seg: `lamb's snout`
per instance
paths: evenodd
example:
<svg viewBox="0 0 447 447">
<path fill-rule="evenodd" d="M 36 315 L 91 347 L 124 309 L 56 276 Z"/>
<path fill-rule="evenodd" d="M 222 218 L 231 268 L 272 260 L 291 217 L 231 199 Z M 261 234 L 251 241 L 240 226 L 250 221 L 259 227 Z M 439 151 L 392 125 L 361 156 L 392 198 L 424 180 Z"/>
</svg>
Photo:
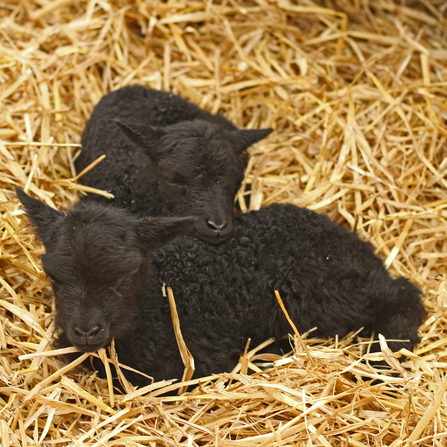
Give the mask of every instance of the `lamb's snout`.
<svg viewBox="0 0 447 447">
<path fill-rule="evenodd" d="M 82 337 L 89 338 L 87 337 L 93 336 L 98 333 L 99 329 L 99 327 L 100 326 L 96 325 L 92 328 L 87 330 L 86 331 L 77 326 L 75 326 L 74 331 L 79 335 Z"/>
<path fill-rule="evenodd" d="M 219 236 L 223 230 L 227 225 L 227 221 L 217 223 L 212 220 L 213 219 L 208 219 L 207 222 L 209 228 Z"/>
<path fill-rule="evenodd" d="M 211 217 L 206 217 L 198 221 L 195 226 L 195 229 L 200 237 L 208 242 L 218 244 L 224 242 L 232 232 L 233 228 L 232 220 L 225 217 L 220 217 L 215 216 Z"/>
<path fill-rule="evenodd" d="M 107 345 L 109 341 L 109 331 L 107 327 L 95 322 L 82 322 L 84 323 L 73 324 L 69 331 L 69 338 L 75 347 L 86 352 L 93 352 Z"/>
</svg>

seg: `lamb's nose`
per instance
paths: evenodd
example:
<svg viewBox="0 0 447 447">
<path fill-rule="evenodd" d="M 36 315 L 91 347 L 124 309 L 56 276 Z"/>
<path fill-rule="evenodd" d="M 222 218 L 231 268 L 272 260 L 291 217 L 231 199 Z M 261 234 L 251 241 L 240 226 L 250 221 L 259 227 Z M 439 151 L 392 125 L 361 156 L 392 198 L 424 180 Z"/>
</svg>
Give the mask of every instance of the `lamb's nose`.
<svg viewBox="0 0 447 447">
<path fill-rule="evenodd" d="M 227 226 L 227 222 L 225 221 L 219 224 L 215 222 L 211 219 L 210 218 L 207 222 L 208 226 L 213 230 L 218 232 L 219 233 Z"/>
<path fill-rule="evenodd" d="M 99 326 L 97 325 L 92 328 L 86 331 L 82 329 L 77 326 L 74 329 L 77 334 L 82 337 L 89 337 L 93 336 L 97 334 L 99 330 Z"/>
</svg>

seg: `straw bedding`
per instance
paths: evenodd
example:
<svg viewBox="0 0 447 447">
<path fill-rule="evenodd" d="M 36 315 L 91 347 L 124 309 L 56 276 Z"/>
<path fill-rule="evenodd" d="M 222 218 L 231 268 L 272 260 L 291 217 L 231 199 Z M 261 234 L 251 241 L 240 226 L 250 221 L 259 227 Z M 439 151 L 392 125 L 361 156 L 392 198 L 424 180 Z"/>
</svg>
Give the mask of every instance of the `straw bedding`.
<svg viewBox="0 0 447 447">
<path fill-rule="evenodd" d="M 445 0 L 395 1 L 300 0 L 204 1 L 7 0 L 0 3 L 0 210 L 2 231 L 0 249 L 0 434 L 3 447 L 16 446 L 285 446 L 445 445 L 447 436 L 446 282 L 447 152 L 447 4 Z M 252 150 L 246 181 L 252 187 L 251 209 L 275 202 L 290 202 L 322 212 L 352 228 L 372 244 L 393 274 L 407 276 L 423 289 L 427 318 L 420 329 L 421 343 L 402 366 L 382 341 L 383 354 L 393 371 L 381 373 L 360 358 L 368 355 L 369 340 L 360 339 L 354 334 L 343 340 L 317 340 L 309 334 L 291 336 L 292 357 L 258 356 L 251 345 L 234 372 L 193 380 L 191 391 L 180 396 L 162 396 L 166 386 L 177 391 L 181 384 L 158 383 L 136 392 L 127 384 L 127 395 L 113 389 L 108 382 L 64 363 L 59 353 L 51 350 L 51 341 L 56 335 L 50 288 L 39 262 L 43 249 L 32 233 L 12 190 L 16 184 L 54 207 L 70 207 L 83 189 L 76 181 L 73 165 L 84 123 L 102 94 L 130 83 L 173 91 L 214 112 L 221 112 L 241 128 L 273 127 L 276 132 Z M 113 353 L 99 352 L 100 357 L 116 363 Z M 266 371 L 255 364 L 268 361 Z"/>
</svg>

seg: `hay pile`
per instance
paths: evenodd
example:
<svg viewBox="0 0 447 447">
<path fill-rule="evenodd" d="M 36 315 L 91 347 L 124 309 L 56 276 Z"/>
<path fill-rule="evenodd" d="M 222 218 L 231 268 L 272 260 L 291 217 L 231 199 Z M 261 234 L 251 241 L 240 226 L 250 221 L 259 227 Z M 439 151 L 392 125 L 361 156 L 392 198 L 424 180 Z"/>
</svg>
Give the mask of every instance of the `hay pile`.
<svg viewBox="0 0 447 447">
<path fill-rule="evenodd" d="M 0 251 L 0 430 L 2 446 L 245 446 L 282 446 L 445 445 L 447 417 L 446 287 L 447 147 L 447 3 L 443 0 L 400 1 L 312 0 L 201 1 L 9 0 L 0 4 L 0 209 L 2 232 Z M 290 202 L 325 213 L 351 227 L 372 244 L 394 274 L 406 275 L 423 289 L 428 317 L 420 330 L 421 342 L 411 360 L 383 375 L 358 360 L 367 352 L 368 342 L 354 335 L 344 340 L 316 340 L 310 333 L 303 343 L 297 341 L 294 356 L 276 362 L 262 373 L 254 364 L 256 352 L 248 352 L 233 373 L 193 380 L 197 386 L 189 395 L 161 397 L 163 384 L 156 384 L 144 394 L 110 392 L 107 381 L 81 373 L 49 350 L 55 331 L 49 285 L 38 261 L 43 249 L 33 235 L 12 190 L 16 184 L 51 205 L 69 208 L 77 199 L 80 187 L 75 181 L 73 162 L 84 125 L 99 97 L 111 90 L 133 83 L 174 91 L 213 112 L 221 112 L 241 128 L 273 127 L 276 132 L 252 150 L 246 182 L 252 185 L 251 209 L 274 202 Z M 397 363 L 391 354 L 385 355 L 390 364 Z M 375 385 L 367 379 L 382 378 Z"/>
</svg>

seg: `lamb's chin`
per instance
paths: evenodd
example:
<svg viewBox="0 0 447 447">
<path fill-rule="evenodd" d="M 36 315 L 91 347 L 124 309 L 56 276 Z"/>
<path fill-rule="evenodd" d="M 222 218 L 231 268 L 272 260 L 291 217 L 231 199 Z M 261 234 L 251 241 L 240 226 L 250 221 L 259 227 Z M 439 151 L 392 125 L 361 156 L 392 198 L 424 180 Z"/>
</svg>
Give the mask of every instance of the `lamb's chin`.
<svg viewBox="0 0 447 447">
<path fill-rule="evenodd" d="M 71 346 L 73 346 L 83 352 L 95 352 L 102 348 L 109 346 L 113 339 L 113 335 L 110 331 L 106 331 L 104 335 L 100 337 L 90 337 L 92 338 L 85 337 L 81 337 L 73 336 L 70 332 L 68 335 L 68 339 Z"/>
<path fill-rule="evenodd" d="M 72 343 L 74 347 L 78 349 L 83 352 L 95 352 L 102 348 L 107 347 L 110 343 L 110 341 L 106 341 L 108 342 L 104 342 L 93 344 L 88 344 Z"/>
<path fill-rule="evenodd" d="M 225 242 L 230 238 L 231 234 L 231 233 L 227 235 L 223 236 L 213 236 L 203 235 L 195 231 L 195 235 L 203 241 L 210 244 L 219 245 Z"/>
</svg>

